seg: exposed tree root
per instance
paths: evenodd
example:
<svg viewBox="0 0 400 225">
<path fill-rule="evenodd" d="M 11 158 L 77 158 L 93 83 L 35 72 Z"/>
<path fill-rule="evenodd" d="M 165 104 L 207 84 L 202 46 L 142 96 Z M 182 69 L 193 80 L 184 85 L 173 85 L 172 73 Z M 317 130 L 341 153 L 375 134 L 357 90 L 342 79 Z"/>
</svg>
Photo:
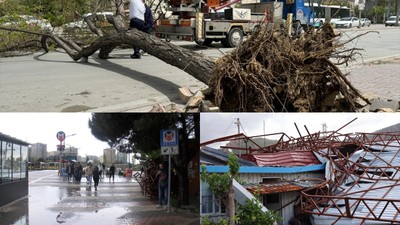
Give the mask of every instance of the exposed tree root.
<svg viewBox="0 0 400 225">
<path fill-rule="evenodd" d="M 330 61 L 333 55 L 339 55 L 340 63 L 347 62 L 352 59 L 357 49 L 353 49 L 341 54 L 344 44 L 338 41 L 338 37 L 331 26 L 327 25 L 318 30 L 311 29 L 300 37 L 295 39 L 280 31 L 275 31 L 264 26 L 229 54 L 217 59 L 213 75 L 209 83 L 215 103 L 223 111 L 257 111 L 280 112 L 310 112 L 333 111 L 356 111 L 355 100 L 359 97 L 368 102 L 350 83 L 335 64 Z"/>
</svg>

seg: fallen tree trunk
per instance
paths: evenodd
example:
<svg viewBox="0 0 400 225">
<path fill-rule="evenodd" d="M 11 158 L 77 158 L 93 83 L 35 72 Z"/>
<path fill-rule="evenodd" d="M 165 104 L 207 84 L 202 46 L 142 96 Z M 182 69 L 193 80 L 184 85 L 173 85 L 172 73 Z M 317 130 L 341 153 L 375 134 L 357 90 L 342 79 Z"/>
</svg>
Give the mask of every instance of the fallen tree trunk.
<svg viewBox="0 0 400 225">
<path fill-rule="evenodd" d="M 311 112 L 332 111 L 355 111 L 357 107 L 356 102 L 360 98 L 369 103 L 350 83 L 334 63 L 329 60 L 335 55 L 339 58 L 338 64 L 346 63 L 352 59 L 358 49 L 343 50 L 345 43 L 340 43 L 332 28 L 327 24 L 317 31 L 312 29 L 299 38 L 295 39 L 283 31 L 272 30 L 267 26 L 263 26 L 246 41 L 231 52 L 215 61 L 209 57 L 172 44 L 149 34 L 134 29 L 128 30 L 124 19 L 121 15 L 107 18 L 116 28 L 116 32 L 109 34 L 93 31 L 94 33 L 103 35 L 95 40 L 88 46 L 82 48 L 71 41 L 53 34 L 43 34 L 42 44 L 46 38 L 51 39 L 67 52 L 74 61 L 82 60 L 85 61 L 99 49 L 99 58 L 107 59 L 110 53 L 115 47 L 123 45 L 134 45 L 157 58 L 186 72 L 210 87 L 206 96 L 210 100 L 223 111 Z M 92 29 L 96 29 L 96 26 L 88 26 Z M 91 24 L 91 19 L 86 21 Z"/>
</svg>

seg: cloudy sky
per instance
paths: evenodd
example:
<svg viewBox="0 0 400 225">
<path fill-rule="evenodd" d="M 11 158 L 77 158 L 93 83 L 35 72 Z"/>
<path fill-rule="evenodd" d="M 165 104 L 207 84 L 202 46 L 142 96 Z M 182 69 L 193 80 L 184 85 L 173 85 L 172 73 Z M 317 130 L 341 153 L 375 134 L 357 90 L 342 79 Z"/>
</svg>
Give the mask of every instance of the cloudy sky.
<svg viewBox="0 0 400 225">
<path fill-rule="evenodd" d="M 65 142 L 67 149 L 70 145 L 79 149 L 78 152 L 81 156 L 90 155 L 95 155 L 99 156 L 103 154 L 103 149 L 108 148 L 107 142 L 101 142 L 92 135 L 88 125 L 88 121 L 91 117 L 91 113 L 0 113 L 0 132 L 18 139 L 32 143 L 40 143 L 47 144 L 47 151 L 56 151 L 56 146 L 60 143 L 56 136 L 57 132 L 62 131 L 67 135 Z"/>
<path fill-rule="evenodd" d="M 400 113 L 202 113 L 200 117 L 201 133 L 201 142 L 238 133 L 238 128 L 235 123 L 238 117 L 241 124 L 240 132 L 244 133 L 249 136 L 283 132 L 290 136 L 297 137 L 299 136 L 294 123 L 296 123 L 302 135 L 306 135 L 305 124 L 311 133 L 317 132 L 322 130 L 322 124 L 326 123 L 328 131 L 337 130 L 357 117 L 356 120 L 341 130 L 341 133 L 362 132 L 373 132 L 379 129 L 395 124 L 400 123 Z M 0 113 L 0 132 L 30 143 L 42 143 L 47 144 L 48 151 L 54 151 L 59 143 L 56 137 L 57 131 L 63 131 L 67 135 L 66 140 L 66 148 L 70 145 L 79 148 L 79 155 L 102 155 L 103 149 L 108 148 L 107 143 L 99 141 L 92 135 L 88 125 L 88 121 L 91 117 L 91 113 Z M 217 148 L 220 144 L 213 146 Z"/>
<path fill-rule="evenodd" d="M 235 123 L 238 117 L 241 124 L 240 132 L 250 136 L 283 132 L 292 137 L 299 137 L 297 130 L 294 124 L 296 124 L 302 135 L 307 135 L 307 130 L 303 127 L 306 125 L 310 133 L 314 133 L 322 130 L 322 124 L 326 123 L 327 127 L 327 131 L 337 130 L 356 118 L 358 118 L 341 130 L 340 133 L 365 132 L 372 132 L 395 124 L 400 123 L 400 113 L 202 113 L 200 118 L 201 132 L 201 142 L 203 142 L 217 138 L 238 133 L 238 128 Z M 215 147 L 221 146 L 221 144 L 211 146 Z"/>
</svg>

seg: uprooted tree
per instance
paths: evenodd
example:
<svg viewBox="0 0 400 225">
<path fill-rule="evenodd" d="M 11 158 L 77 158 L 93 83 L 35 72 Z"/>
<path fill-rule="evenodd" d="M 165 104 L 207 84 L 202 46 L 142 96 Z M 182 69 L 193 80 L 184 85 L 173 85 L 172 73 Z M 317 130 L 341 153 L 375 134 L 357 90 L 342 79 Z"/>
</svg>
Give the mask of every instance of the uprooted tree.
<svg viewBox="0 0 400 225">
<path fill-rule="evenodd" d="M 326 24 L 318 30 L 311 28 L 299 37 L 293 38 L 284 30 L 273 29 L 267 24 L 260 24 L 259 28 L 237 48 L 215 60 L 206 56 L 178 46 L 141 31 L 127 28 L 126 19 L 121 15 L 107 17 L 108 21 L 115 27 L 115 32 L 104 33 L 93 24 L 93 16 L 84 18 L 92 32 L 99 36 L 87 46 L 82 47 L 70 39 L 51 33 L 33 33 L 41 36 L 40 46 L 46 51 L 50 51 L 46 45 L 51 42 L 64 49 L 74 61 L 85 61 L 98 50 L 100 59 L 107 59 L 114 48 L 124 45 L 134 45 L 165 62 L 181 69 L 209 86 L 204 92 L 209 100 L 222 111 L 250 111 L 287 112 L 355 111 L 359 107 L 358 103 L 360 99 L 366 103 L 370 103 L 368 99 L 364 98 L 357 89 L 352 86 L 338 66 L 342 64 L 348 64 L 361 49 L 353 48 L 345 48 L 346 44 L 360 37 L 358 36 L 346 42 L 341 42 L 330 25 Z M 6 28 L 0 28 L 4 30 L 24 32 L 29 32 Z M 334 57 L 339 60 L 335 63 L 330 60 Z"/>
</svg>

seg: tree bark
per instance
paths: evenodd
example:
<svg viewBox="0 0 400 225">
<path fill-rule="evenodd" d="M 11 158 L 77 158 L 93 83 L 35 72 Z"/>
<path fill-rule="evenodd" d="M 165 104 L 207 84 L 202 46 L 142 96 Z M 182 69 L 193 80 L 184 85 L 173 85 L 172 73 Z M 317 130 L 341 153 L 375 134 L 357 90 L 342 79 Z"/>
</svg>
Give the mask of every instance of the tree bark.
<svg viewBox="0 0 400 225">
<path fill-rule="evenodd" d="M 69 54 L 72 59 L 76 61 L 82 58 L 87 58 L 99 50 L 100 50 L 99 58 L 106 59 L 108 55 L 115 47 L 126 44 L 138 47 L 142 49 L 146 52 L 163 61 L 184 71 L 207 85 L 212 74 L 215 64 L 214 60 L 212 58 L 172 44 L 147 33 L 142 32 L 136 29 L 126 29 L 123 16 L 119 15 L 114 17 L 106 17 L 113 24 L 117 31 L 115 34 L 105 35 L 99 37 L 90 45 L 82 49 L 75 49 L 75 52 L 71 52 L 69 47 L 57 40 L 56 42 Z M 51 38 L 58 39 L 54 35 L 50 35 Z"/>
</svg>

